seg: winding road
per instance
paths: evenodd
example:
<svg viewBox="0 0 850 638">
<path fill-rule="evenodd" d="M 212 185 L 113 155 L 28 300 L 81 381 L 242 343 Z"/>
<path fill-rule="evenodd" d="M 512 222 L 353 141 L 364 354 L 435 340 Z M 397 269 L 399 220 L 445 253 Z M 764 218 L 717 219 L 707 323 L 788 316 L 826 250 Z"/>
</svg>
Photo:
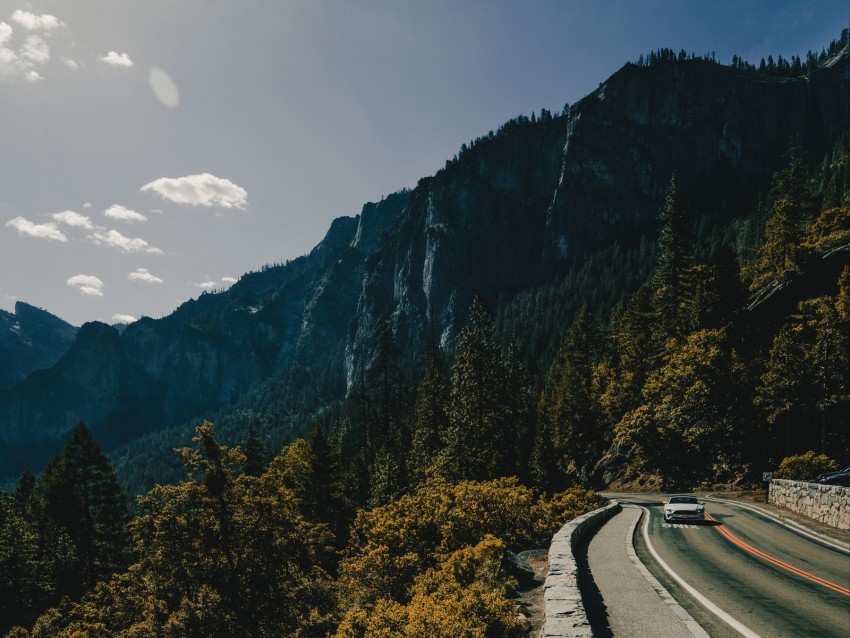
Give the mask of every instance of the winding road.
<svg viewBox="0 0 850 638">
<path fill-rule="evenodd" d="M 706 499 L 707 521 L 697 524 L 668 524 L 663 521 L 662 495 L 610 494 L 624 505 L 623 515 L 636 524 L 626 533 L 599 535 L 600 539 L 591 540 L 587 556 L 593 595 L 605 602 L 590 616 L 596 636 L 627 636 L 630 617 L 637 624 L 643 623 L 640 601 L 621 585 L 626 571 L 638 569 L 627 553 L 631 533 L 637 558 L 672 596 L 677 618 L 691 618 L 687 623 L 677 625 L 673 614 L 664 621 L 673 634 L 689 638 L 695 634 L 685 626 L 693 620 L 713 638 L 733 637 L 762 638 L 846 638 L 850 637 L 850 552 L 844 544 L 793 528 L 745 504 Z M 648 612 L 657 621 L 660 611 Z"/>
</svg>

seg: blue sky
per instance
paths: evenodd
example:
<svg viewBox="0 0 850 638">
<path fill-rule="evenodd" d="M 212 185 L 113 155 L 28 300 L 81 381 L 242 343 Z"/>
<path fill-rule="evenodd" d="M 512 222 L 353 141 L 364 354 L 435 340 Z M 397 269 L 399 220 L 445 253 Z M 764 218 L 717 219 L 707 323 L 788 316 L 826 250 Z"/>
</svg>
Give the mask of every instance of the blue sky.
<svg viewBox="0 0 850 638">
<path fill-rule="evenodd" d="M 358 214 L 361 206 L 434 173 L 460 146 L 520 114 L 559 109 L 592 91 L 624 63 L 661 46 L 715 55 L 726 64 L 735 53 L 755 63 L 769 54 L 789 56 L 823 48 L 849 23 L 847 1 L 578 1 L 236 0 L 20 0 L 0 0 L 0 309 L 11 310 L 18 299 L 44 308 L 73 323 L 162 316 L 205 289 L 224 289 L 246 271 L 304 254 L 320 240 L 333 217 Z"/>
</svg>

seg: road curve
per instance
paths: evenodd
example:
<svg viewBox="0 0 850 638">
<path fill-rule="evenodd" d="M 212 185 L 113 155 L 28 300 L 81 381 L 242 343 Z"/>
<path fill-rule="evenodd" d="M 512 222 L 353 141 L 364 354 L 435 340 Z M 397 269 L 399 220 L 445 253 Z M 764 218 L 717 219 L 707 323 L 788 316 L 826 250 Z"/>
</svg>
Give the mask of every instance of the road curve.
<svg viewBox="0 0 850 638">
<path fill-rule="evenodd" d="M 749 631 L 749 635 L 763 638 L 788 637 L 849 638 L 850 630 L 850 556 L 845 552 L 805 537 L 751 511 L 731 503 L 707 502 L 708 515 L 716 520 L 697 525 L 664 523 L 661 505 L 663 497 L 658 495 L 618 495 L 612 495 L 625 504 L 630 502 L 645 505 L 648 515 L 647 538 L 660 558 L 690 586 Z M 650 570 L 713 638 L 743 635 L 699 603 L 652 559 L 642 533 L 634 538 L 638 554 Z M 607 607 L 621 603 L 606 599 Z"/>
<path fill-rule="evenodd" d="M 663 589 L 658 581 L 649 574 L 634 554 L 631 540 L 642 513 L 637 506 L 627 505 L 594 534 L 592 538 L 576 547 L 574 552 L 579 570 L 578 580 L 589 621 L 595 638 L 708 638 L 690 617 Z"/>
</svg>

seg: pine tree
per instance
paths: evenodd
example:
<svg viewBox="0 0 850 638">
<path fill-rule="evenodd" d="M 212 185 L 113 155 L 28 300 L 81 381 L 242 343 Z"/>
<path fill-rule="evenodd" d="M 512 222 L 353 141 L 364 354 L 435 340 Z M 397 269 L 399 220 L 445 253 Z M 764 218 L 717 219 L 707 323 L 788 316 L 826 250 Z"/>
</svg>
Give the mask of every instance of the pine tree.
<svg viewBox="0 0 850 638">
<path fill-rule="evenodd" d="M 447 445 L 444 455 L 446 470 L 452 478 L 484 479 L 494 477 L 505 462 L 508 423 L 506 418 L 504 388 L 504 366 L 495 339 L 492 321 L 481 300 L 477 299 L 472 304 L 469 323 L 459 335 L 456 360 L 452 370 Z"/>
<path fill-rule="evenodd" d="M 431 356 L 426 372 L 418 389 L 412 425 L 412 447 L 410 457 L 410 471 L 413 481 L 418 482 L 424 479 L 426 469 L 432 466 L 445 445 L 444 441 L 448 427 L 448 405 L 449 383 L 437 353 Z"/>
<path fill-rule="evenodd" d="M 70 537 L 80 561 L 82 570 L 79 594 L 90 589 L 101 579 L 126 566 L 129 558 L 129 535 L 127 527 L 129 519 L 129 508 L 126 495 L 119 484 L 112 464 L 101 451 L 99 445 L 88 428 L 81 423 L 74 428 L 59 459 L 47 467 L 35 488 L 41 502 L 41 515 L 50 519 Z"/>
<path fill-rule="evenodd" d="M 312 460 L 312 478 L 309 495 L 307 500 L 309 520 L 327 524 L 334 533 L 339 549 L 346 543 L 345 533 L 350 512 L 345 500 L 343 477 L 338 453 L 327 438 L 320 424 L 315 422 L 307 441 Z"/>
<path fill-rule="evenodd" d="M 31 499 L 36 482 L 36 478 L 28 468 L 22 473 L 13 496 L 22 512 L 26 512 L 30 510 Z"/>
<path fill-rule="evenodd" d="M 240 449 L 245 457 L 245 462 L 243 466 L 243 472 L 249 476 L 259 476 L 266 470 L 267 464 L 267 455 L 265 447 L 259 437 L 253 423 L 248 423 L 240 445 Z"/>
<path fill-rule="evenodd" d="M 686 318 L 687 292 L 689 288 L 688 273 L 693 261 L 693 238 L 691 226 L 687 220 L 675 173 L 671 178 L 665 198 L 665 202 L 658 215 L 660 225 L 657 262 L 653 277 L 655 292 L 653 306 L 657 321 L 656 341 L 663 343 L 666 338 L 683 336 L 686 332 Z"/>
<path fill-rule="evenodd" d="M 650 284 L 645 284 L 632 296 L 623 312 L 611 322 L 607 341 L 600 405 L 608 423 L 614 425 L 629 411 L 639 406 L 642 400 L 642 390 L 647 377 L 658 355 L 658 350 L 654 341 L 656 334 L 652 304 L 654 292 Z"/>
<path fill-rule="evenodd" d="M 774 339 L 765 368 L 756 391 L 754 402 L 762 411 L 768 423 L 782 430 L 784 457 L 793 454 L 795 441 L 794 424 L 806 422 L 807 403 L 805 397 L 809 396 L 808 380 L 805 371 L 805 355 L 793 325 L 784 324 Z"/>
<path fill-rule="evenodd" d="M 506 407 L 506 432 L 505 441 L 509 454 L 505 457 L 503 467 L 497 470 L 499 476 L 515 476 L 526 482 L 530 477 L 530 459 L 534 436 L 536 411 L 535 396 L 528 371 L 522 360 L 519 350 L 513 342 L 509 347 L 504 359 L 505 377 L 503 382 Z"/>
<path fill-rule="evenodd" d="M 773 178 L 769 196 L 770 206 L 770 216 L 765 224 L 764 241 L 759 250 L 759 255 L 750 289 L 754 291 L 773 281 L 783 283 L 802 269 L 804 265 L 805 254 L 802 247 L 803 229 L 814 215 L 814 200 L 812 196 L 810 177 L 807 163 L 798 141 L 794 142 L 786 155 L 786 167 L 776 173 Z"/>
<path fill-rule="evenodd" d="M 53 599 L 53 589 L 49 571 L 49 564 L 42 560 L 37 531 L 20 510 L 16 499 L 0 491 L 0 635 L 5 635 L 8 630 L 15 625 L 31 625 L 35 618 Z"/>
<path fill-rule="evenodd" d="M 598 404 L 593 388 L 593 366 L 597 349 L 598 338 L 586 305 L 581 310 L 565 336 L 549 374 L 551 387 L 548 392 L 549 402 L 546 410 L 555 444 L 561 458 L 561 467 L 573 475 L 573 480 L 587 481 L 593 465 L 602 453 L 603 439 L 599 416 L 595 408 Z"/>
</svg>

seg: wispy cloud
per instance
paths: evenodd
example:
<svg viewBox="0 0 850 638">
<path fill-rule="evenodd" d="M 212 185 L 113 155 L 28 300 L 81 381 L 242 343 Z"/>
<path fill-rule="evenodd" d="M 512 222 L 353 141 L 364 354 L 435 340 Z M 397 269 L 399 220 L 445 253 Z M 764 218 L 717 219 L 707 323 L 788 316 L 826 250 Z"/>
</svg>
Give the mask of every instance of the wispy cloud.
<svg viewBox="0 0 850 638">
<path fill-rule="evenodd" d="M 58 223 L 73 227 L 88 229 L 93 228 L 93 224 L 90 218 L 73 211 L 69 210 L 53 214 L 52 217 Z"/>
<path fill-rule="evenodd" d="M 167 200 L 175 203 L 208 207 L 218 206 L 223 208 L 236 209 L 245 209 L 247 205 L 247 191 L 228 179 L 220 178 L 208 173 L 174 178 L 161 178 L 144 185 L 140 190 L 144 192 L 152 192 Z"/>
<path fill-rule="evenodd" d="M 52 31 L 66 25 L 56 18 L 56 16 L 47 14 L 38 15 L 21 10 L 16 10 L 12 16 L 11 20 L 24 28 L 31 31 L 36 30 Z"/>
<path fill-rule="evenodd" d="M 230 285 L 234 284 L 238 281 L 236 278 L 230 277 L 222 277 L 221 281 L 225 284 Z"/>
<path fill-rule="evenodd" d="M 80 67 L 79 63 L 73 59 L 66 56 L 60 56 L 61 61 L 64 63 L 66 67 L 72 70 L 78 70 Z"/>
<path fill-rule="evenodd" d="M 137 268 L 136 270 L 128 274 L 127 279 L 131 281 L 146 283 L 164 283 L 164 280 L 150 273 L 148 269 L 144 268 Z"/>
<path fill-rule="evenodd" d="M 138 320 L 133 315 L 117 313 L 112 316 L 112 321 L 116 323 L 123 324 L 130 324 Z"/>
<path fill-rule="evenodd" d="M 34 65 L 42 65 L 49 61 L 50 57 L 50 50 L 45 40 L 39 36 L 35 35 L 30 35 L 25 39 L 20 51 L 21 58 L 25 61 Z"/>
<path fill-rule="evenodd" d="M 214 290 L 217 286 L 217 282 L 210 280 L 206 280 L 206 281 L 193 284 L 196 287 L 205 290 Z"/>
<path fill-rule="evenodd" d="M 144 252 L 154 254 L 163 254 L 163 251 L 158 248 L 149 245 L 148 242 L 141 238 L 129 238 L 114 230 L 108 230 L 100 228 L 90 235 L 89 238 L 95 245 L 106 245 L 117 249 L 122 252 L 129 253 L 137 253 Z"/>
<path fill-rule="evenodd" d="M 114 51 L 109 51 L 106 55 L 102 55 L 99 59 L 106 64 L 114 67 L 125 68 L 129 68 L 133 66 L 133 62 L 127 53 L 118 53 Z"/>
<path fill-rule="evenodd" d="M 19 233 L 38 238 L 66 242 L 67 238 L 58 228 L 56 222 L 51 222 L 44 224 L 36 224 L 22 217 L 17 217 L 5 223 L 5 226 L 16 229 Z"/>
<path fill-rule="evenodd" d="M 144 215 L 135 211 L 129 209 L 121 205 L 115 204 L 104 211 L 105 216 L 113 219 L 125 221 L 137 221 L 142 222 L 147 221 L 148 218 Z"/>
<path fill-rule="evenodd" d="M 78 274 L 67 279 L 67 285 L 78 289 L 81 294 L 89 296 L 103 296 L 103 289 L 105 285 L 98 277 L 91 275 Z"/>
</svg>

